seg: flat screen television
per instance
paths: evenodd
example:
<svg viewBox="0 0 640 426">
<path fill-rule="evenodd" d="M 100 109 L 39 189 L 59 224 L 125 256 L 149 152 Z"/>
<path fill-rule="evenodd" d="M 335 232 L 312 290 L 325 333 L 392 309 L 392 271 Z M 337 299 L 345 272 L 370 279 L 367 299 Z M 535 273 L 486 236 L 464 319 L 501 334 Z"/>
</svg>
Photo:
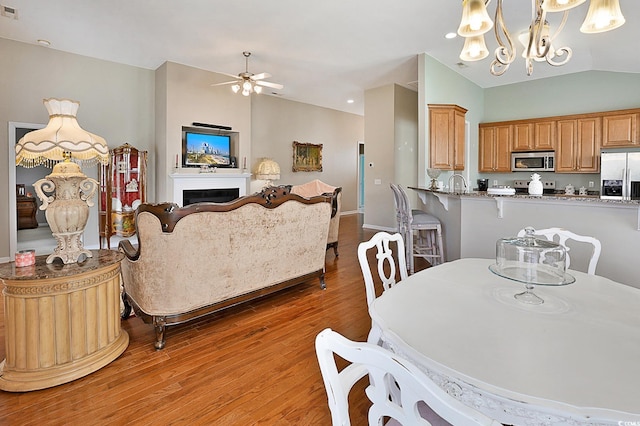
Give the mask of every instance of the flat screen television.
<svg viewBox="0 0 640 426">
<path fill-rule="evenodd" d="M 215 167 L 237 167 L 236 163 L 235 148 L 238 133 L 221 130 L 213 130 L 183 127 L 182 136 L 182 167 L 200 167 L 204 166 Z"/>
</svg>

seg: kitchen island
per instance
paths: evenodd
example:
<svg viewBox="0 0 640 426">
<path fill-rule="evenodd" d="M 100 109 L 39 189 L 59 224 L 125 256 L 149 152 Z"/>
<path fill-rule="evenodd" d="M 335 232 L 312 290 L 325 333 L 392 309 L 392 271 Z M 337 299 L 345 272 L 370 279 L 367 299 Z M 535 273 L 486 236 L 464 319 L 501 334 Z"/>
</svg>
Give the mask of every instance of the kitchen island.
<svg viewBox="0 0 640 426">
<path fill-rule="evenodd" d="M 421 208 L 439 218 L 442 224 L 445 243 L 445 257 L 447 261 L 468 257 L 495 258 L 496 241 L 501 238 L 516 236 L 519 230 L 527 226 L 537 228 L 562 227 L 579 234 L 597 237 L 602 243 L 602 253 L 595 273 L 640 289 L 640 280 L 634 266 L 640 261 L 640 201 L 606 200 L 591 196 L 544 195 L 540 196 L 531 196 L 527 194 L 505 195 L 489 195 L 485 192 L 452 193 L 432 190 L 422 187 L 409 187 L 416 192 L 423 204 Z M 571 268 L 586 271 L 589 255 L 588 247 L 570 245 Z"/>
</svg>

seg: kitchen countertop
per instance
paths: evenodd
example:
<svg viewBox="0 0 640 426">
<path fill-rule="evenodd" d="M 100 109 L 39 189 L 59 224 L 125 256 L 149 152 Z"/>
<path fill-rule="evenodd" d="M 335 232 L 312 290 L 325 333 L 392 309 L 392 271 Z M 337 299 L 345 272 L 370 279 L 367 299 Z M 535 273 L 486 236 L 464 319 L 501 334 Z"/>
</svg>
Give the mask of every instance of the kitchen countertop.
<svg viewBox="0 0 640 426">
<path fill-rule="evenodd" d="M 434 194 L 452 196 L 479 197 L 513 199 L 524 199 L 568 201 L 591 203 L 600 203 L 626 205 L 640 205 L 640 200 L 620 200 L 602 199 L 598 196 L 592 195 L 585 195 L 547 194 L 539 196 L 526 194 L 504 195 L 492 195 L 484 191 L 453 192 L 434 190 L 424 187 L 415 187 L 409 186 L 409 188 L 418 191 L 429 192 Z"/>
</svg>

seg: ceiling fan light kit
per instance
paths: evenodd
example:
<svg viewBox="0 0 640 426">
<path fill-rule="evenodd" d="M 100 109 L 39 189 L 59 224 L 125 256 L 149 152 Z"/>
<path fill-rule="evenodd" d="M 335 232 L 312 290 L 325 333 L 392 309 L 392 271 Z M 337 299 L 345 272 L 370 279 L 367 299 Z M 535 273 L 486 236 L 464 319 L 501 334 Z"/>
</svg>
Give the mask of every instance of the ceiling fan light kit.
<svg viewBox="0 0 640 426">
<path fill-rule="evenodd" d="M 263 80 L 272 76 L 268 73 L 252 74 L 248 69 L 248 62 L 252 52 L 244 51 L 245 61 L 246 66 L 245 71 L 240 73 L 236 76 L 231 74 L 221 73 L 234 78 L 234 80 L 216 84 L 212 84 L 212 86 L 217 86 L 229 84 L 232 84 L 231 88 L 234 93 L 240 92 L 243 96 L 248 96 L 252 93 L 261 94 L 264 86 L 276 89 L 283 89 L 284 86 L 281 84 L 264 81 Z"/>
<path fill-rule="evenodd" d="M 489 56 L 483 35 L 493 28 L 498 45 L 494 53 L 495 58 L 490 65 L 491 74 L 497 76 L 504 74 L 517 57 L 516 47 L 511 34 L 508 30 L 503 15 L 503 0 L 497 0 L 494 25 L 487 11 L 487 6 L 491 0 L 462 0 L 462 18 L 457 33 L 466 39 L 460 57 L 463 61 L 477 61 Z M 531 0 L 532 19 L 528 29 L 517 37 L 524 45 L 523 54 L 527 75 L 532 75 L 534 61 L 540 62 L 544 61 L 553 66 L 565 65 L 571 59 L 572 51 L 570 47 L 553 48 L 552 42 L 562 30 L 567 20 L 569 10 L 586 2 L 586 0 Z M 621 12 L 619 0 L 590 0 L 588 12 L 580 31 L 584 33 L 598 33 L 612 30 L 624 24 L 625 20 Z M 555 33 L 551 34 L 546 14 L 562 12 L 563 16 Z"/>
</svg>

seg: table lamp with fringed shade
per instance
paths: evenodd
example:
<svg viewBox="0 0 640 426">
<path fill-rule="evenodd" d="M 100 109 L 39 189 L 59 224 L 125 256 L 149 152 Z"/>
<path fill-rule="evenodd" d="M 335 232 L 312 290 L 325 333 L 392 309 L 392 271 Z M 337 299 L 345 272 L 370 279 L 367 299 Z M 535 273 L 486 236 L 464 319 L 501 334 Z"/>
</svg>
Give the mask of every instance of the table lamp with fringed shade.
<svg viewBox="0 0 640 426">
<path fill-rule="evenodd" d="M 49 122 L 45 128 L 27 133 L 16 145 L 16 165 L 30 168 L 43 164 L 53 168 L 52 173 L 34 183 L 34 188 L 42 203 L 40 209 L 45 211 L 46 218 L 58 245 L 45 261 L 50 264 L 58 257 L 65 264 L 75 263 L 87 257 L 92 257 L 92 252 L 83 248 L 82 237 L 89 215 L 89 209 L 93 204 L 92 198 L 98 188 L 98 182 L 82 173 L 79 163 L 85 166 L 98 163 L 109 164 L 109 150 L 105 139 L 82 129 L 79 125 L 76 118 L 79 102 L 65 99 L 50 98 L 43 101 L 49 113 Z"/>
<path fill-rule="evenodd" d="M 280 167 L 277 162 L 271 159 L 267 158 L 262 158 L 258 164 L 256 168 L 255 175 L 256 179 L 263 180 L 267 181 L 265 187 L 272 186 L 272 181 L 280 179 Z"/>
</svg>

